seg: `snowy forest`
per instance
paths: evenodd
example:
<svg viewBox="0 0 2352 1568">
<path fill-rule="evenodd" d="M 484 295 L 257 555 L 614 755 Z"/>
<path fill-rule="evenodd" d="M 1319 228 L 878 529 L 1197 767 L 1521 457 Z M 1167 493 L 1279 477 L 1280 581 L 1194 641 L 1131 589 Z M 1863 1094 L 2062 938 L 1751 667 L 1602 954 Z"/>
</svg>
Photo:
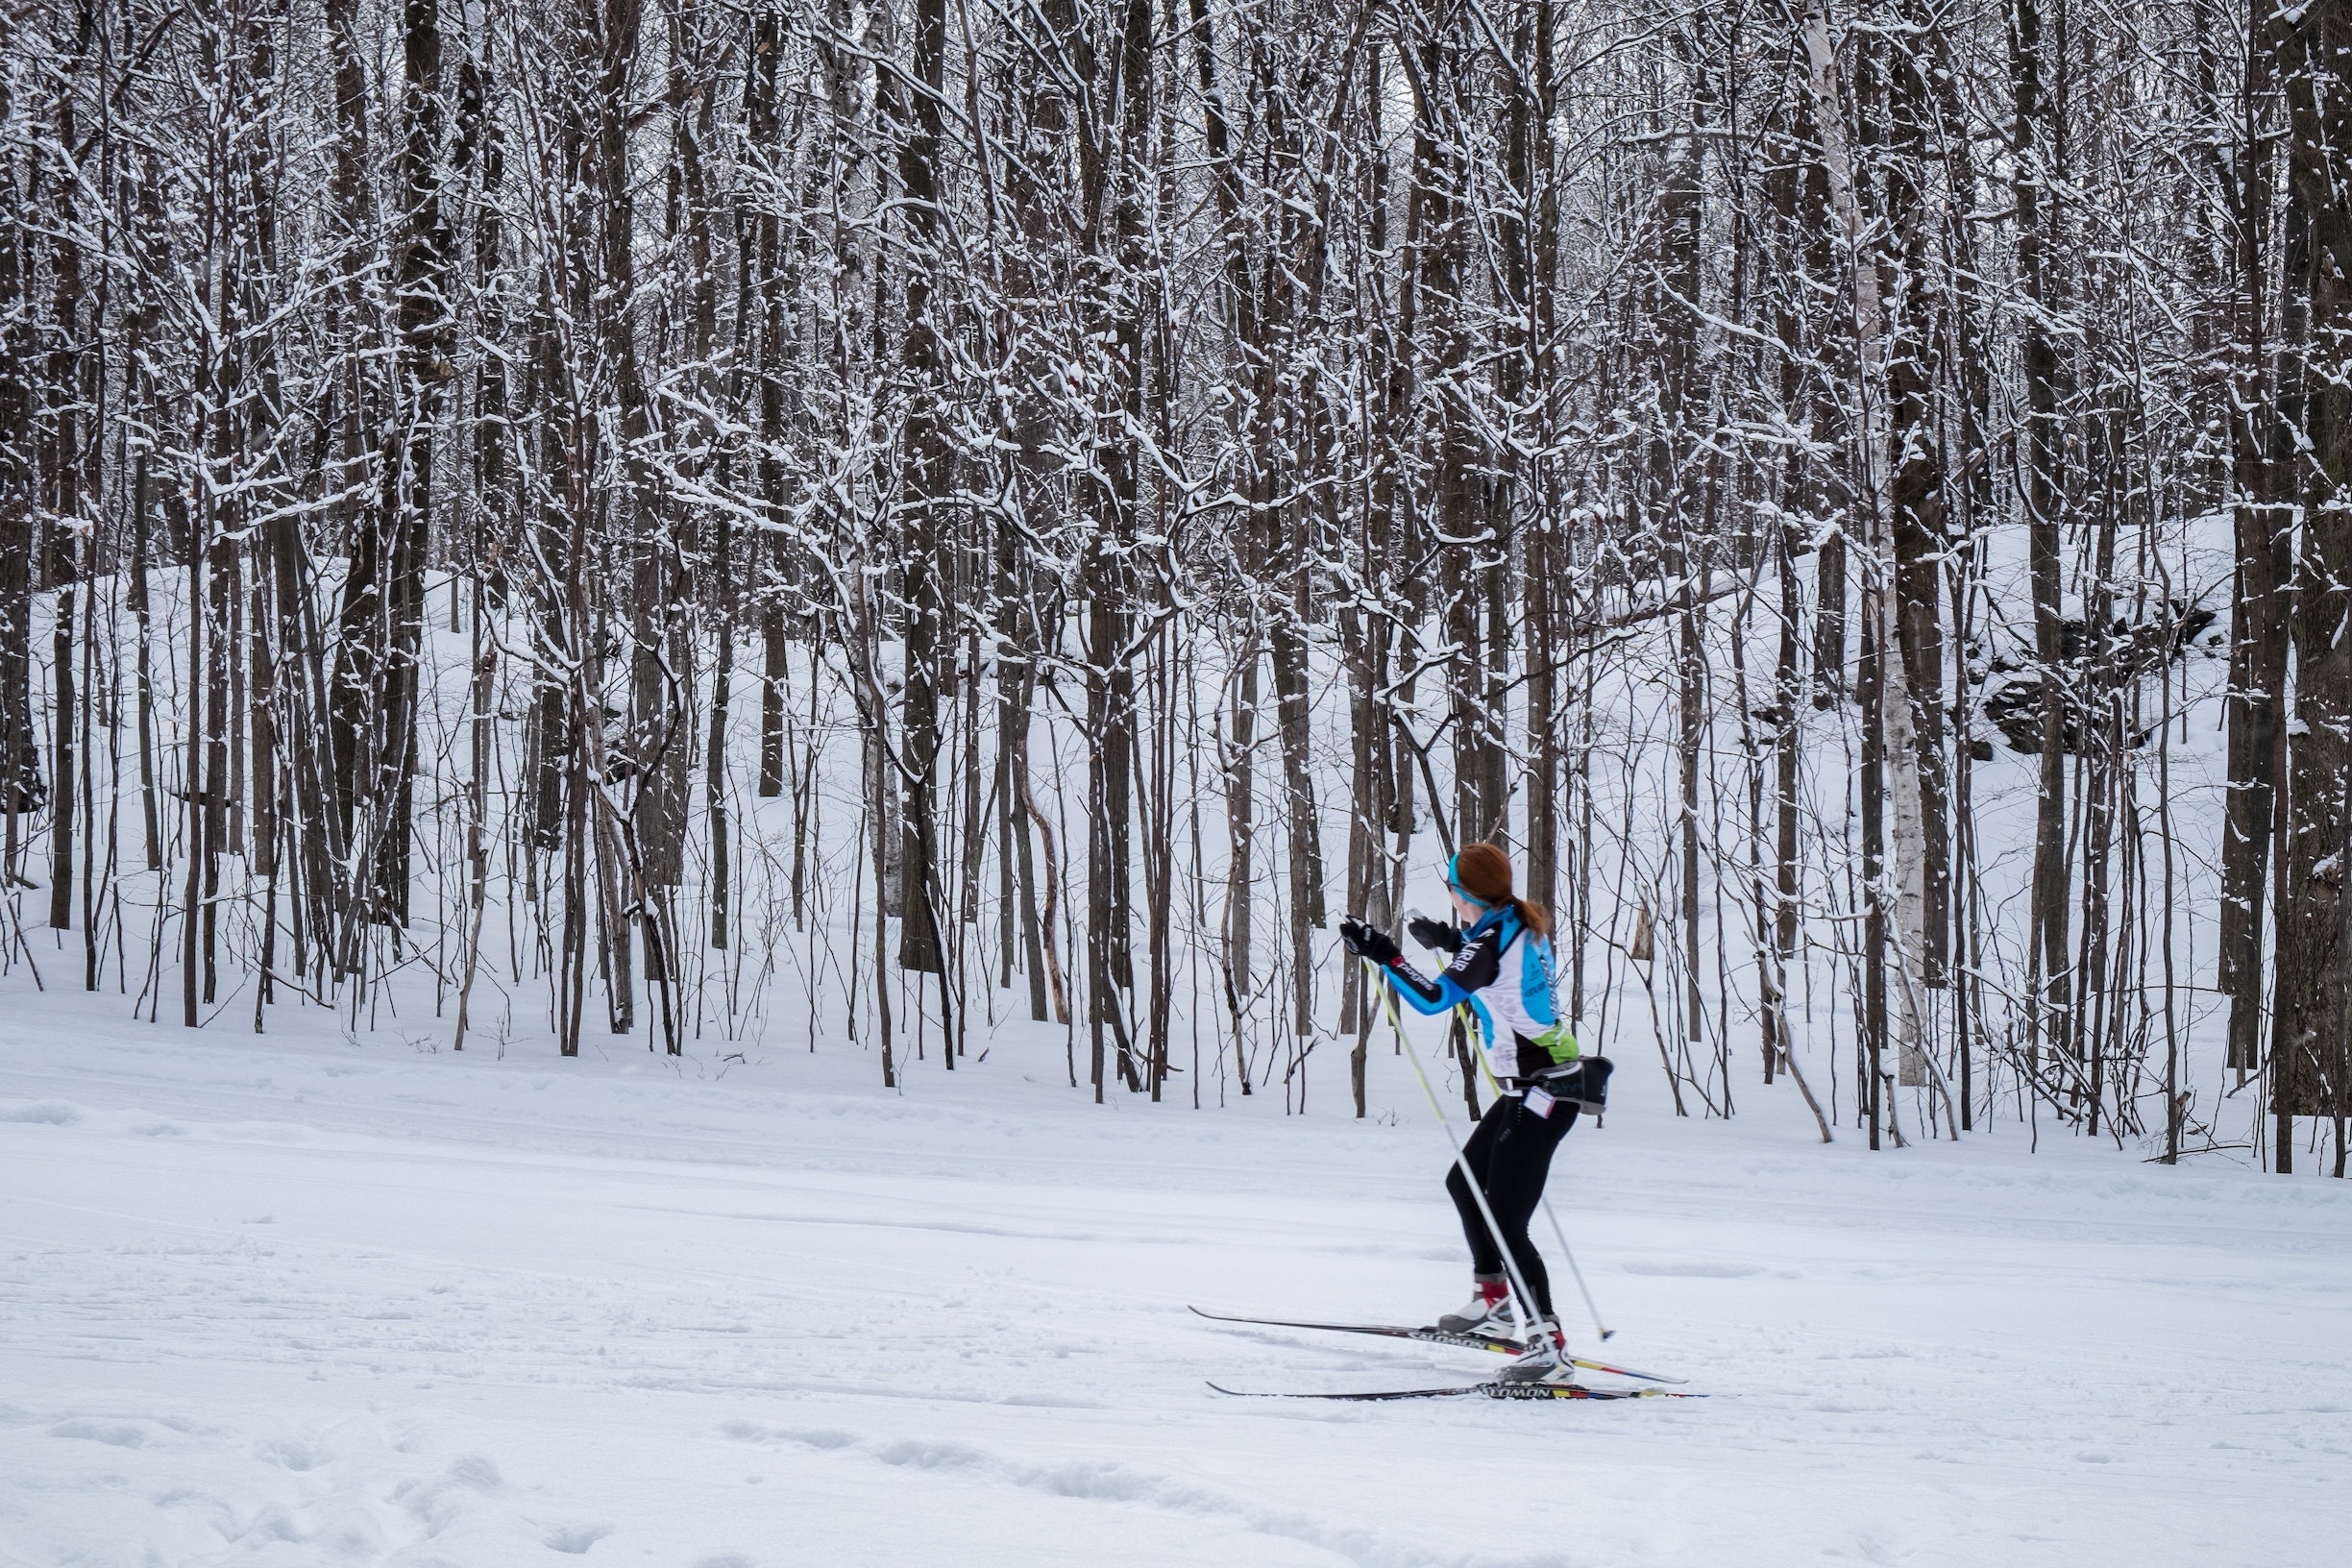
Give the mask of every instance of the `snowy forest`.
<svg viewBox="0 0 2352 1568">
<path fill-rule="evenodd" d="M 1559 1007 L 1596 1047 L 1659 1064 L 1676 1114 L 1709 1118 L 1793 1094 L 1822 1139 L 1963 1139 L 1997 1118 L 2138 1152 L 2345 1175 L 2352 927 L 2342 905 L 2352 810 L 2352 0 L 15 0 L 0 12 L 0 964 L 163 1025 L 262 1031 L 294 1009 L 460 1048 L 865 1050 L 885 1083 L 975 1065 L 1000 1026 L 1046 1031 L 1080 1093 L 1366 1115 L 1366 1057 L 1395 1048 L 1336 921 L 1402 930 L 1410 888 L 1461 843 L 1496 841 L 1559 925 Z M 1457 1029 L 1455 1094 L 1482 1092 Z"/>
</svg>

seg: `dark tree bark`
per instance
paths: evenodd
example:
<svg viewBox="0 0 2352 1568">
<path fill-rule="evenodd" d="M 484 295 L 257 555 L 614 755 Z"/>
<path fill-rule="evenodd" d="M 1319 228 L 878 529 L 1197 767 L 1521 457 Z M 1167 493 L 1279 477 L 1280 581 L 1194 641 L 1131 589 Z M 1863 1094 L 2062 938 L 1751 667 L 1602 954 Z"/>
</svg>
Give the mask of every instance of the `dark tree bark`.
<svg viewBox="0 0 2352 1568">
<path fill-rule="evenodd" d="M 37 363 L 29 273 L 34 263 L 30 244 L 37 228 L 17 206 L 25 183 L 14 145 L 0 158 L 0 818 L 6 825 L 0 847 L 0 892 L 13 886 L 22 873 L 21 858 L 29 818 L 47 798 L 32 698 L 32 600 L 36 552 L 37 471 L 35 400 L 30 372 Z M 13 79 L 0 81 L 0 114 L 12 110 Z M 0 38 L 14 31 L 13 17 L 0 24 Z"/>
<path fill-rule="evenodd" d="M 2061 608 L 2061 495 L 2058 478 L 2063 433 L 2058 420 L 2058 355 L 2046 322 L 2056 297 L 2045 261 L 2049 168 L 2060 153 L 2053 140 L 2040 0 L 2009 0 L 2009 44 L 2014 110 L 2011 126 L 2018 284 L 2027 306 L 2021 331 L 2026 411 L 2022 461 L 2035 630 L 2035 656 L 2041 681 L 2041 751 L 2031 896 L 2034 938 L 2029 950 L 2037 986 L 2028 1000 L 2038 1042 L 2054 1042 L 2068 1037 L 2072 1005 L 2066 821 L 2066 745 L 2070 692 Z"/>
<path fill-rule="evenodd" d="M 2295 663 L 2293 715 L 2287 736 L 2289 807 L 2283 849 L 2286 861 L 2278 933 L 2278 989 L 2270 1089 L 2276 1117 L 2274 1168 L 2291 1170 L 2294 1116 L 2343 1113 L 2347 1058 L 2343 998 L 2352 977 L 2344 968 L 2346 858 L 2352 851 L 2346 787 L 2352 784 L 2352 384 L 2345 368 L 2352 363 L 2352 3 L 2315 0 L 2276 16 L 2272 40 L 2288 108 L 2285 286 L 2303 318 L 2281 379 L 2300 393 L 2301 430 L 2293 479 L 2302 506 L 2291 626 Z"/>
<path fill-rule="evenodd" d="M 938 862 L 939 826 L 936 803 L 942 741 L 940 692 L 942 657 L 952 657 L 954 642 L 947 621 L 952 560 L 943 508 L 953 464 L 939 414 L 943 328 L 934 313 L 934 270 L 941 265 L 939 195 L 945 36 L 945 0 L 917 0 L 911 79 L 906 85 L 914 119 L 898 159 L 907 231 L 902 361 L 908 405 L 901 435 L 903 475 L 898 502 L 904 540 L 906 768 L 903 863 L 911 895 L 901 930 L 899 963 L 908 970 L 944 974 L 938 900 L 945 885 Z"/>
<path fill-rule="evenodd" d="M 2270 281 L 2274 154 L 2268 137 L 2257 134 L 2255 118 L 2274 71 L 2275 47 L 2250 50 L 2239 104 L 2241 119 L 2227 138 L 2217 125 L 2216 144 L 2235 143 L 2235 160 L 2223 184 L 2230 246 L 2230 418 L 2235 560 L 2226 753 L 2230 786 L 2225 804 L 2217 988 L 2230 997 L 2226 1059 L 2242 1075 L 2260 1066 L 2266 986 L 2262 955 L 2275 837 L 2279 718 L 2285 701 L 2289 639 L 2280 601 L 2291 525 L 2278 454 L 2287 438 L 2270 372 L 2276 329 Z M 2255 0 L 2256 32 L 2267 42 L 2278 26 L 2276 0 Z"/>
</svg>

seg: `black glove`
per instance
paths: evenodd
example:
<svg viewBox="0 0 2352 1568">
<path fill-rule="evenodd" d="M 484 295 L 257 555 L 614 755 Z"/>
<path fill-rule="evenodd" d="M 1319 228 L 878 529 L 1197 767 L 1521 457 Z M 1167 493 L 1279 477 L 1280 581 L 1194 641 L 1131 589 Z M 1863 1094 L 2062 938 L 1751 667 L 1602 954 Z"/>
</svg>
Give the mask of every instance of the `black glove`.
<svg viewBox="0 0 2352 1568">
<path fill-rule="evenodd" d="M 1384 967 L 1401 957 L 1401 950 L 1392 939 L 1354 919 L 1342 920 L 1339 929 L 1342 943 L 1351 953 Z"/>
<path fill-rule="evenodd" d="M 1422 916 L 1414 916 L 1408 921 L 1407 932 L 1419 944 L 1431 950 L 1457 954 L 1462 945 L 1463 935 L 1458 927 Z"/>
</svg>

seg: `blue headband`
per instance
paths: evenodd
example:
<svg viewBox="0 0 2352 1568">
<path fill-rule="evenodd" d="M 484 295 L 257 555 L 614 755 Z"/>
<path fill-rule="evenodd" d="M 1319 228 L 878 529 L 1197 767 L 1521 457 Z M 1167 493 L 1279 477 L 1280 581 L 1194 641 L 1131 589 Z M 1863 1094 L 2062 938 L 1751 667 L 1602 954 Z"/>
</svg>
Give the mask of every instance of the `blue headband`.
<svg viewBox="0 0 2352 1568">
<path fill-rule="evenodd" d="M 1471 894 L 1458 882 L 1458 855 L 1449 858 L 1446 878 L 1451 889 L 1465 901 L 1482 910 L 1494 907 Z"/>
</svg>

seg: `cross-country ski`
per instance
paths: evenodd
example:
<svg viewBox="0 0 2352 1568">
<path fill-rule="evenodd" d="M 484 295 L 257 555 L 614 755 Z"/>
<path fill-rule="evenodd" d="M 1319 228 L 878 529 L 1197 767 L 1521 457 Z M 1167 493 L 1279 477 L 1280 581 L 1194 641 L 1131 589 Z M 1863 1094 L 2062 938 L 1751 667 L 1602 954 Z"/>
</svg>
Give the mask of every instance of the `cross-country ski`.
<svg viewBox="0 0 2352 1568">
<path fill-rule="evenodd" d="M 1702 1398 L 1705 1395 L 1656 1388 L 1596 1388 L 1569 1384 L 1490 1381 L 1469 1384 L 1429 1388 L 1364 1391 L 1316 1392 L 1249 1390 L 1229 1388 L 1213 1383 L 1209 1385 L 1218 1393 L 1237 1397 L 1301 1399 L 1349 1402 L 1382 1402 L 1473 1397 L 1521 1401 L 1549 1400 L 1615 1401 L 1647 1398 Z"/>
<path fill-rule="evenodd" d="M 1437 1328 L 1315 1322 L 1217 1313 L 1196 1307 L 1188 1309 L 1199 1316 L 1223 1323 L 1399 1338 L 1513 1356 L 1524 1353 L 1524 1341 L 1505 1336 L 1453 1332 Z M 1570 1357 L 1570 1364 L 1578 1368 L 1668 1384 L 1684 1383 L 1685 1379 L 1631 1369 L 1581 1357 Z"/>
</svg>

